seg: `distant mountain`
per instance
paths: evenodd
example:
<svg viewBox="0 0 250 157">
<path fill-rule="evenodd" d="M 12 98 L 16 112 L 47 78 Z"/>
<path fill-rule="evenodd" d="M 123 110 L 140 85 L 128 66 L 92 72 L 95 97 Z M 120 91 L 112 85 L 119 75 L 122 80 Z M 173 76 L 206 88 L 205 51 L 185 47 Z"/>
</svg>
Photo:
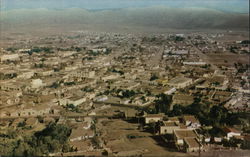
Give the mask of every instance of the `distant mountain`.
<svg viewBox="0 0 250 157">
<path fill-rule="evenodd" d="M 217 10 L 201 8 L 169 8 L 160 6 L 159 7 L 135 8 L 94 11 L 89 11 L 82 9 L 74 8 L 62 10 L 34 9 L 20 9 L 5 11 L 1 11 L 0 19 L 2 30 L 23 28 L 28 27 L 28 28 L 37 29 L 45 27 L 66 27 L 70 28 L 81 27 L 81 25 L 92 27 L 105 28 L 126 27 L 131 28 L 136 27 L 168 29 L 227 29 L 248 30 L 249 26 L 249 14 L 230 13 L 222 12 Z"/>
</svg>

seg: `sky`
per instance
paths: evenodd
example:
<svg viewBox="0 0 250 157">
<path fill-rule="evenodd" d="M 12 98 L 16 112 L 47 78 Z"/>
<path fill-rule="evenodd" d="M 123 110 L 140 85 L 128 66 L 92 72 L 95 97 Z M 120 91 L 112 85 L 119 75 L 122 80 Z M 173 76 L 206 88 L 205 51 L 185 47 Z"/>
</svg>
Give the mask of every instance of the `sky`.
<svg viewBox="0 0 250 157">
<path fill-rule="evenodd" d="M 34 9 L 39 8 L 56 9 L 79 8 L 90 10 L 106 10 L 111 9 L 132 8 L 139 8 L 155 6 L 163 6 L 175 8 L 183 8 L 196 7 L 214 9 L 221 11 L 230 12 L 249 13 L 249 0 L 0 0 L 1 9 L 2 11 L 6 10 L 17 9 Z"/>
</svg>

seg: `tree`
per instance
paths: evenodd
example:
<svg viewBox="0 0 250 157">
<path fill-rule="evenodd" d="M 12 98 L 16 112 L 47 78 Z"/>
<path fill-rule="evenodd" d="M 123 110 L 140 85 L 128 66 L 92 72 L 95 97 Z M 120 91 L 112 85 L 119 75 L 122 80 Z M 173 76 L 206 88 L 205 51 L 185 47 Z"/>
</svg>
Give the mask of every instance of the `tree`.
<svg viewBox="0 0 250 157">
<path fill-rule="evenodd" d="M 16 156 L 29 156 L 31 155 L 27 152 L 30 152 L 29 149 L 32 149 L 28 144 L 23 142 L 24 141 L 18 141 L 18 145 L 17 146 L 14 150 L 13 155 Z"/>
<path fill-rule="evenodd" d="M 102 153 L 103 156 L 108 156 L 108 151 L 106 150 L 105 149 Z"/>
<path fill-rule="evenodd" d="M 166 115 L 169 111 L 171 102 L 172 102 L 172 97 L 171 95 L 167 95 L 163 93 L 162 93 L 158 95 L 157 96 L 158 99 L 155 100 L 155 108 L 157 113 L 166 113 Z"/>
<path fill-rule="evenodd" d="M 154 136 L 156 133 L 156 126 L 157 126 L 155 121 L 153 121 L 149 123 L 149 126 L 153 131 Z"/>
<path fill-rule="evenodd" d="M 209 116 L 211 119 L 213 123 L 213 125 L 217 125 L 223 123 L 225 123 L 225 119 L 227 119 L 227 113 L 228 113 L 226 109 L 224 107 L 218 106 L 217 107 L 216 105 L 212 107 L 210 111 Z"/>
<path fill-rule="evenodd" d="M 184 108 L 182 105 L 177 104 L 173 106 L 173 110 L 171 111 L 171 115 L 174 116 L 178 116 L 182 115 L 185 109 Z"/>
<path fill-rule="evenodd" d="M 223 136 L 224 135 L 224 131 L 219 127 L 213 127 L 210 131 L 209 129 L 209 134 L 213 137 Z"/>
<path fill-rule="evenodd" d="M 150 81 L 151 81 L 155 80 L 159 78 L 156 74 L 154 74 L 150 77 Z"/>
<path fill-rule="evenodd" d="M 240 139 L 236 139 L 235 137 L 233 137 L 228 140 L 226 140 L 226 139 L 222 141 L 223 145 L 223 146 L 228 147 L 238 147 L 238 145 L 240 145 L 244 142 Z"/>
</svg>

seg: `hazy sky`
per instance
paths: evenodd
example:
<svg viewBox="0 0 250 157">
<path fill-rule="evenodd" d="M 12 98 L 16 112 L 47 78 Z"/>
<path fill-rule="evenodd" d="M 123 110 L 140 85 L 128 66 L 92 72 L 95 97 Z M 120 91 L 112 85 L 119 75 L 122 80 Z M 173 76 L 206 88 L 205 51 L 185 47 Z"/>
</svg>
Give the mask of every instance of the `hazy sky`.
<svg viewBox="0 0 250 157">
<path fill-rule="evenodd" d="M 17 9 L 24 8 L 43 8 L 54 9 L 77 8 L 81 8 L 91 10 L 113 9 L 126 8 L 142 7 L 159 6 L 164 6 L 177 8 L 190 7 L 200 7 L 205 8 L 216 9 L 222 11 L 232 12 L 247 13 L 249 12 L 249 0 L 0 0 L 1 10 Z"/>
</svg>

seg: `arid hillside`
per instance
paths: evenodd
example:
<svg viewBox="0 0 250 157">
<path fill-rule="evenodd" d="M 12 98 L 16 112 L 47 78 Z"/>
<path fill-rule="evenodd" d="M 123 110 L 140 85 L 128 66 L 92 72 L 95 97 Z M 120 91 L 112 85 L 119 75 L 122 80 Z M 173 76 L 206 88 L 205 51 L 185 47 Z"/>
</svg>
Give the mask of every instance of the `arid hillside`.
<svg viewBox="0 0 250 157">
<path fill-rule="evenodd" d="M 76 8 L 61 10 L 35 9 L 21 9 L 5 11 L 2 11 L 0 18 L 2 31 L 25 29 L 28 30 L 39 30 L 47 28 L 65 29 L 102 29 L 106 31 L 121 29 L 133 30 L 139 28 L 142 30 L 146 31 L 150 29 L 160 30 L 165 29 L 179 29 L 198 30 L 203 29 L 210 30 L 214 29 L 229 30 L 247 30 L 249 26 L 249 14 L 229 13 L 221 12 L 216 10 L 200 8 L 185 8 L 177 9 L 164 7 L 137 8 L 119 9 L 113 10 L 91 11 Z"/>
</svg>

